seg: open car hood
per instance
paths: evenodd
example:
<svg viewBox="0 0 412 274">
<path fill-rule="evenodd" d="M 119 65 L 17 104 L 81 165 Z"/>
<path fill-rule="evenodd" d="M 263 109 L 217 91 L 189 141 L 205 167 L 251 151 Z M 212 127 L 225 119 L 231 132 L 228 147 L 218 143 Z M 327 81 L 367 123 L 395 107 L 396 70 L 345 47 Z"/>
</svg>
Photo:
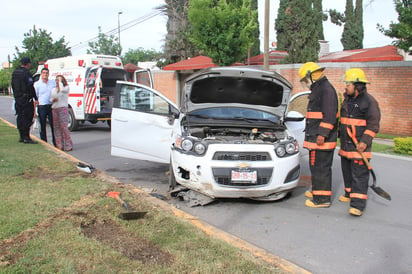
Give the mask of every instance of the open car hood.
<svg viewBox="0 0 412 274">
<path fill-rule="evenodd" d="M 284 117 L 289 101 L 292 90 L 292 85 L 286 79 L 276 72 L 267 71 L 256 69 L 241 67 L 216 67 L 204 70 L 188 78 L 185 82 L 181 108 L 182 112 L 191 112 L 196 110 L 214 107 L 243 107 L 260 110 L 271 113 L 279 117 Z"/>
</svg>

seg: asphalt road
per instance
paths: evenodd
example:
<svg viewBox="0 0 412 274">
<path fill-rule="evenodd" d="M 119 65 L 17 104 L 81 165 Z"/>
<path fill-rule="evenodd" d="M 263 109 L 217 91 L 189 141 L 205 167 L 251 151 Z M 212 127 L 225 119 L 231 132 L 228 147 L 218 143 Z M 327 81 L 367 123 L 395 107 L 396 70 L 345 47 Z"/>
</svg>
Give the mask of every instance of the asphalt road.
<svg viewBox="0 0 412 274">
<path fill-rule="evenodd" d="M 343 191 L 342 175 L 340 169 L 340 159 L 335 155 L 333 170 L 333 205 L 326 209 L 312 209 L 304 206 L 304 192 L 308 187 L 308 160 L 306 155 L 301 160 L 302 170 L 300 186 L 287 198 L 277 202 L 265 203 L 242 200 L 221 200 L 207 206 L 189 208 L 186 202 L 174 199 L 169 202 L 206 222 L 247 241 L 276 255 L 284 258 L 314 273 L 412 273 L 412 218 L 409 211 L 412 207 L 412 158 L 396 157 L 374 154 L 372 164 L 378 179 L 378 185 L 391 194 L 393 201 L 386 201 L 370 190 L 367 208 L 361 218 L 348 215 L 348 204 L 339 202 L 338 197 Z M 110 130 L 106 124 L 100 122 L 94 125 L 87 123 L 77 131 L 71 133 L 75 148 L 70 154 L 85 162 L 89 163 L 124 182 L 155 193 L 166 195 L 168 187 L 166 173 L 169 166 L 158 164 L 110 156 Z M 0 117 L 15 124 L 15 117 L 11 108 L 12 98 L 0 96 Z"/>
</svg>

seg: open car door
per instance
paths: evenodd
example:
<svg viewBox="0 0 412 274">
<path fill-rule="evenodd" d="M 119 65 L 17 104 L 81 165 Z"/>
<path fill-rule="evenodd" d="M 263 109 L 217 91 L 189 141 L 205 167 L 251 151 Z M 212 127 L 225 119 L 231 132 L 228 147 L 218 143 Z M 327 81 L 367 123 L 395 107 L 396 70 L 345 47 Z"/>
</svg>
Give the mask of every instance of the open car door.
<svg viewBox="0 0 412 274">
<path fill-rule="evenodd" d="M 308 98 L 311 92 L 309 91 L 305 91 L 296 94 L 291 97 L 287 111 L 286 124 L 290 132 L 292 133 L 299 143 L 301 152 L 302 152 L 304 137 L 305 121 L 304 117 L 306 116 L 308 102 Z"/>
<path fill-rule="evenodd" d="M 116 94 L 111 116 L 112 120 L 111 131 L 111 154 L 114 156 L 144 160 L 162 163 L 170 163 L 171 139 L 173 124 L 177 121 L 178 113 L 178 109 L 175 104 L 160 93 L 144 85 L 129 82 L 117 81 Z"/>
</svg>

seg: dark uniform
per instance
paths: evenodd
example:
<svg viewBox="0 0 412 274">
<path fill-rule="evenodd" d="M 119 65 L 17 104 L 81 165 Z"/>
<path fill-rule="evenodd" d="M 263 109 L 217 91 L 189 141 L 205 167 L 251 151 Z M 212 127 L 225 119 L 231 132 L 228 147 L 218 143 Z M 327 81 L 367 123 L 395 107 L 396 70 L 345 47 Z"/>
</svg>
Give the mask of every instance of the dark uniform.
<svg viewBox="0 0 412 274">
<path fill-rule="evenodd" d="M 311 93 L 309 97 L 309 101 L 306 116 L 305 139 L 303 147 L 311 151 L 309 155 L 310 159 L 309 163 L 312 176 L 312 187 L 313 201 L 317 204 L 330 203 L 331 200 L 332 168 L 334 150 L 337 144 L 338 120 L 338 102 L 337 95 L 335 90 L 326 77 L 322 77 L 311 85 Z M 322 146 L 317 145 L 316 140 L 319 135 L 325 136 L 325 142 Z"/>
<path fill-rule="evenodd" d="M 340 131 L 341 147 L 339 154 L 341 157 L 341 166 L 344 180 L 345 190 L 345 197 L 350 197 L 350 207 L 363 211 L 366 206 L 368 186 L 369 176 L 369 171 L 362 159 L 360 154 L 357 150 L 355 145 L 347 131 L 348 127 L 356 137 L 357 141 L 365 143 L 367 146 L 366 150 L 363 152 L 367 159 L 371 159 L 371 147 L 373 139 L 379 131 L 380 115 L 380 111 L 378 103 L 365 89 L 356 97 L 350 97 L 345 94 L 345 98 L 341 108 L 341 120 Z"/>
<path fill-rule="evenodd" d="M 24 67 L 20 67 L 15 69 L 12 75 L 12 80 L 11 80 L 13 92 L 15 100 L 15 109 L 17 117 L 17 127 L 19 131 L 20 135 L 20 142 L 27 142 L 31 141 L 30 136 L 30 128 L 33 122 L 34 112 L 34 103 L 33 99 L 37 102 L 37 97 L 33 85 L 33 79 L 31 74 L 28 69 Z"/>
</svg>

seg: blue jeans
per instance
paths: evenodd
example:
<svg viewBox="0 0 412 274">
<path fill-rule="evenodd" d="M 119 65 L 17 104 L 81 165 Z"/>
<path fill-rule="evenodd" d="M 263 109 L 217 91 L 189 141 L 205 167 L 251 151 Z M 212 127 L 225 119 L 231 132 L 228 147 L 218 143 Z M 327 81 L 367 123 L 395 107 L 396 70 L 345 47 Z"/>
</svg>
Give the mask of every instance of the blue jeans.
<svg viewBox="0 0 412 274">
<path fill-rule="evenodd" d="M 47 121 L 49 122 L 51 130 L 53 142 L 53 145 L 55 145 L 55 141 L 53 127 L 53 121 L 51 105 L 38 105 L 38 109 L 37 109 L 40 125 L 40 137 L 43 141 L 47 142 L 47 133 L 46 129 Z"/>
</svg>

